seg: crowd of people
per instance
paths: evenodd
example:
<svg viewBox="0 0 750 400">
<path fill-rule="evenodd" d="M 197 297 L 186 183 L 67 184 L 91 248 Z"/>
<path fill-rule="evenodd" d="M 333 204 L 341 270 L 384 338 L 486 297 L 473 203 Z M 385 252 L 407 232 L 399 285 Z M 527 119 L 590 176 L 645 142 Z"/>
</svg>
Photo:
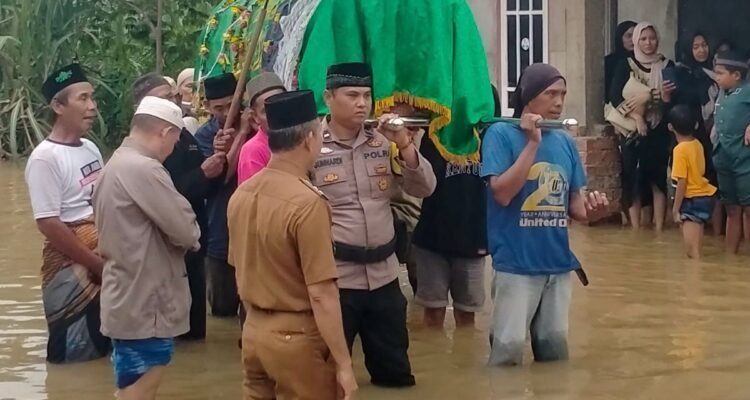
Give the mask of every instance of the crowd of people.
<svg viewBox="0 0 750 400">
<path fill-rule="evenodd" d="M 726 251 L 737 253 L 743 236 L 750 241 L 750 182 L 748 154 L 750 135 L 747 103 L 743 99 L 747 89 L 748 58 L 726 41 L 718 42 L 714 52 L 711 38 L 702 33 L 691 34 L 678 43 L 678 62 L 667 59 L 659 50 L 661 44 L 657 28 L 651 23 L 626 21 L 617 26 L 614 52 L 605 58 L 606 117 L 619 135 L 622 166 L 623 209 L 631 226 L 637 231 L 645 223 L 653 223 L 655 230 L 662 231 L 668 215 L 682 227 L 687 253 L 690 258 L 699 258 L 704 225 L 710 223 L 715 237 L 726 232 Z M 667 213 L 670 197 L 672 201 L 672 213 Z"/>
<path fill-rule="evenodd" d="M 451 299 L 456 327 L 473 327 L 475 314 L 486 304 L 484 260 L 489 256 L 494 269 L 489 365 L 520 365 L 526 337 L 530 334 L 535 361 L 567 360 L 567 329 L 573 272 L 585 286 L 587 278 L 568 242 L 568 219 L 590 222 L 606 215 L 607 196 L 585 190 L 586 180 L 574 141 L 566 132 L 536 128 L 537 120 L 560 118 L 567 92 L 565 78 L 550 64 L 533 64 L 523 72 L 513 101 L 520 124 L 496 123 L 484 132 L 480 161 L 447 161 L 423 129 L 392 124 L 397 116 L 426 116 L 425 111 L 399 102 L 371 126 L 373 70 L 365 63 L 344 63 L 329 67 L 324 98 L 330 114 L 320 118 L 312 91 L 288 91 L 278 76 L 267 71 L 244 83 L 228 72 L 196 83 L 190 68 L 173 80 L 151 72 L 134 81 L 131 95 L 136 106 L 129 133 L 107 164 L 96 146 L 85 137 L 97 115 L 94 91 L 81 66 L 74 63 L 52 73 L 41 88 L 54 115 L 53 129 L 29 158 L 25 173 L 35 220 L 43 237 L 42 295 L 49 334 L 47 358 L 52 364 L 89 360 L 110 355 L 120 399 L 154 399 L 164 370 L 175 350 L 175 341 L 206 338 L 206 314 L 240 319 L 245 398 L 335 398 L 340 390 L 348 399 L 357 388 L 350 353 L 359 335 L 372 385 L 408 388 L 416 383 L 408 356 L 407 301 L 397 280 L 401 264 L 407 265 L 415 302 L 424 308 L 424 325 L 442 329 Z M 747 58 L 729 48 L 711 51 L 711 39 L 698 32 L 680 43 L 677 64 L 659 53 L 659 34 L 653 24 L 626 22 L 618 26 L 616 50 L 605 59 L 607 99 L 606 116 L 619 135 L 622 164 L 623 207 L 634 230 L 648 222 L 661 231 L 668 216 L 681 225 L 688 257 L 700 258 L 705 225 L 711 222 L 714 234 L 726 233 L 726 251 L 737 253 L 742 237 L 750 240 L 750 96 Z M 210 119 L 199 125 L 192 97 L 200 83 Z M 246 107 L 238 118 L 229 115 L 236 86 L 243 85 Z"/>
<path fill-rule="evenodd" d="M 52 73 L 41 88 L 55 119 L 49 136 L 32 152 L 25 170 L 34 218 L 43 237 L 42 296 L 49 333 L 47 361 L 62 364 L 110 356 L 120 399 L 154 399 L 177 340 L 204 340 L 207 315 L 240 319 L 244 398 L 350 399 L 357 388 L 350 356 L 358 336 L 373 386 L 408 387 L 416 384 L 408 353 L 407 302 L 397 278 L 402 264 L 406 264 L 415 302 L 424 308 L 424 325 L 442 330 L 451 301 L 456 328 L 471 327 L 486 302 L 484 266 L 489 256 L 493 268 L 490 366 L 520 365 L 523 361 L 525 339 L 530 336 L 535 361 L 567 360 L 567 333 L 573 274 L 586 286 L 587 278 L 568 241 L 568 220 L 590 223 L 608 215 L 608 197 L 587 189 L 586 177 L 573 139 L 565 131 L 537 128 L 538 121 L 560 119 L 567 93 L 566 78 L 550 64 L 532 64 L 521 74 L 512 104 L 521 124 L 495 123 L 483 133 L 479 161 L 446 159 L 425 129 L 392 123 L 397 116 L 430 117 L 429 111 L 398 102 L 372 125 L 373 83 L 378 73 L 364 62 L 329 65 L 323 98 L 330 113 L 321 117 L 312 91 L 287 89 L 276 73 L 264 72 L 245 82 L 228 72 L 195 82 L 193 69 L 183 70 L 175 80 L 152 72 L 134 80 L 131 94 L 135 110 L 127 137 L 106 164 L 95 144 L 85 138 L 98 114 L 93 88 L 80 64 L 71 64 Z M 705 225 L 711 223 L 715 235 L 726 232 L 726 249 L 736 254 L 743 236 L 750 241 L 750 92 L 747 81 L 748 60 L 724 42 L 712 52 L 711 39 L 698 32 L 680 43 L 678 63 L 661 55 L 658 30 L 650 23 L 625 22 L 617 28 L 616 50 L 605 59 L 607 118 L 619 135 L 622 164 L 623 209 L 635 230 L 647 222 L 662 231 L 668 216 L 681 225 L 688 257 L 700 258 Z M 199 85 L 209 118 L 201 123 L 193 98 Z M 237 86 L 244 92 L 244 108 L 238 117 L 230 113 Z"/>
<path fill-rule="evenodd" d="M 121 399 L 153 399 L 175 350 L 175 340 L 205 339 L 207 303 L 213 316 L 238 318 L 242 321 L 241 348 L 245 398 L 350 398 L 357 388 L 350 354 L 359 335 L 372 385 L 407 388 L 416 384 L 408 356 L 407 301 L 397 280 L 401 263 L 409 264 L 416 303 L 424 307 L 424 325 L 442 329 L 451 298 L 457 328 L 470 327 L 486 300 L 484 261 L 490 255 L 494 270 L 490 365 L 521 365 L 525 338 L 530 331 L 536 361 L 567 360 L 567 328 L 573 271 L 586 285 L 586 276 L 568 244 L 568 218 L 586 222 L 606 216 L 608 201 L 602 193 L 585 191 L 586 180 L 575 144 L 567 132 L 537 129 L 537 120 L 560 118 L 567 90 L 565 78 L 551 65 L 534 64 L 523 74 L 515 98 L 521 125 L 498 123 L 486 130 L 480 163 L 447 161 L 422 128 L 407 128 L 391 122 L 395 117 L 424 115 L 425 111 L 399 102 L 373 126 L 366 123 L 372 111 L 372 69 L 367 63 L 344 63 L 329 67 L 324 98 L 330 114 L 320 117 L 311 91 L 288 91 L 274 73 L 262 73 L 244 84 L 246 107 L 238 119 L 228 115 L 238 81 L 233 74 L 217 75 L 202 82 L 209 119 L 194 132 L 190 71 L 183 72 L 175 82 L 153 72 L 135 80 L 131 94 L 136 107 L 128 135 L 106 165 L 97 147 L 85 137 L 97 114 L 94 90 L 80 65 L 72 64 L 52 73 L 42 88 L 55 117 L 49 137 L 32 153 L 25 172 L 34 216 L 45 239 L 42 292 L 49 332 L 47 359 L 54 364 L 83 361 L 111 355 L 115 384 Z"/>
</svg>

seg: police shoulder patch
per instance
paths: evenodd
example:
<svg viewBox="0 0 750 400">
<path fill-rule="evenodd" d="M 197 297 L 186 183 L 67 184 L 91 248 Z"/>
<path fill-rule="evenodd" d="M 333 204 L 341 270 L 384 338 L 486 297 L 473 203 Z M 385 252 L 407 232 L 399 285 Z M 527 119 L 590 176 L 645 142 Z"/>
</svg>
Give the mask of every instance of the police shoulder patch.
<svg viewBox="0 0 750 400">
<path fill-rule="evenodd" d="M 327 200 L 328 199 L 326 195 L 319 189 L 308 180 L 307 179 L 299 178 L 302 183 L 307 187 L 318 195 L 322 197 Z"/>
</svg>

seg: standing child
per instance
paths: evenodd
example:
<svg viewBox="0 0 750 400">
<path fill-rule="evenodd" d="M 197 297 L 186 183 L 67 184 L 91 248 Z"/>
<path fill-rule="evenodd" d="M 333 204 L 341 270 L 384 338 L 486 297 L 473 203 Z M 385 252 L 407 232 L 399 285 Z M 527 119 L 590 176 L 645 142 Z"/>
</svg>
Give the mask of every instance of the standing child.
<svg viewBox="0 0 750 400">
<path fill-rule="evenodd" d="M 746 240 L 750 240 L 750 147 L 750 86 L 745 80 L 748 70 L 748 64 L 744 56 L 731 52 L 722 52 L 716 59 L 715 70 L 717 82 L 722 92 L 717 100 L 714 131 L 712 135 L 715 144 L 713 159 L 717 174 L 720 197 L 727 209 L 726 250 L 733 253 L 737 253 L 742 235 L 743 219 Z"/>
<path fill-rule="evenodd" d="M 697 115 L 686 105 L 680 105 L 673 108 L 668 114 L 669 130 L 675 135 L 677 144 L 673 151 L 672 180 L 676 182 L 676 189 L 673 207 L 673 217 L 675 222 L 682 224 L 682 231 L 687 254 L 689 258 L 697 259 L 701 257 L 701 248 L 705 223 L 710 220 L 714 204 L 714 196 L 717 190 L 705 177 L 706 163 L 703 146 L 694 134 L 698 124 Z"/>
</svg>

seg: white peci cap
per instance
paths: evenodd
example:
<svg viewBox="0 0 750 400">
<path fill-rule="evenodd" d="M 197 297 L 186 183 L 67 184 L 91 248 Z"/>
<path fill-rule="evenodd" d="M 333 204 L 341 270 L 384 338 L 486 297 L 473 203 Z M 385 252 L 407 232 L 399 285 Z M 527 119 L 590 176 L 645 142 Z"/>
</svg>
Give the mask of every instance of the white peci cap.
<svg viewBox="0 0 750 400">
<path fill-rule="evenodd" d="M 163 120 L 181 129 L 185 128 L 182 109 L 171 101 L 156 97 L 150 96 L 146 96 L 140 103 L 134 115 L 149 115 Z"/>
</svg>

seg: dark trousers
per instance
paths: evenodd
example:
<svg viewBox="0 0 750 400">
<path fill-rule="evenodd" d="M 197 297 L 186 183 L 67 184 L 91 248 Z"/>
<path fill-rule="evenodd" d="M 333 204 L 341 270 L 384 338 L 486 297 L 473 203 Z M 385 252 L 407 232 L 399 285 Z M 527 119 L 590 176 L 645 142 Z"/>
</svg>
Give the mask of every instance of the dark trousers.
<svg viewBox="0 0 750 400">
<path fill-rule="evenodd" d="M 186 267 L 190 292 L 192 300 L 190 311 L 190 331 L 180 337 L 184 339 L 204 339 L 206 335 L 206 281 L 205 258 L 203 254 L 193 253 L 188 253 L 185 258 Z"/>
<path fill-rule="evenodd" d="M 412 238 L 413 232 L 409 231 L 405 222 L 397 219 L 394 212 L 394 228 L 396 239 L 396 253 L 399 263 L 406 265 L 409 283 L 412 288 L 413 293 L 417 293 L 417 269 L 412 250 Z"/>
<path fill-rule="evenodd" d="M 225 261 L 208 256 L 206 259 L 206 268 L 208 288 L 207 291 L 208 301 L 211 307 L 211 314 L 220 317 L 236 317 L 238 312 L 239 302 L 235 273 L 235 269 Z"/>
<path fill-rule="evenodd" d="M 340 289 L 340 295 L 345 336 L 351 353 L 356 335 L 360 336 L 365 357 L 365 364 L 371 376 L 372 385 L 389 387 L 402 387 L 413 386 L 415 382 L 408 357 L 409 338 L 406 323 L 406 310 L 407 302 L 400 289 L 398 279 L 383 287 L 372 291 L 362 290 Z"/>
</svg>

